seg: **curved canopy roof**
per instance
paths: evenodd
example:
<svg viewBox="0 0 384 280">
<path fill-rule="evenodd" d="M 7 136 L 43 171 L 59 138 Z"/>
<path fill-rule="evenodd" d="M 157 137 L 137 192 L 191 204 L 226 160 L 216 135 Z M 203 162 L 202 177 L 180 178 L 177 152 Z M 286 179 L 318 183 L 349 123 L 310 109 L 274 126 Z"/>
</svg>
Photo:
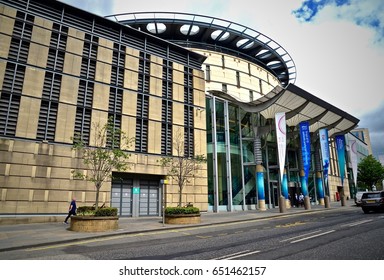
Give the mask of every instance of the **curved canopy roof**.
<svg viewBox="0 0 384 280">
<path fill-rule="evenodd" d="M 140 13 L 129 13 L 112 15 L 105 17 L 120 23 L 167 40 L 188 48 L 195 48 L 212 50 L 240 57 L 257 64 L 275 75 L 284 87 L 290 83 L 294 83 L 296 79 L 296 67 L 291 57 L 285 49 L 272 39 L 258 31 L 249 28 L 245 26 L 222 19 L 193 14 L 181 13 L 153 12 L 144 12 Z"/>
<path fill-rule="evenodd" d="M 328 129 L 329 137 L 339 134 L 344 134 L 351 130 L 358 124 L 359 120 L 351 115 L 313 95 L 302 89 L 290 83 L 286 88 L 278 86 L 262 98 L 249 102 L 243 102 L 237 99 L 232 96 L 219 91 L 215 91 L 209 92 L 214 95 L 226 98 L 237 104 L 243 109 L 248 112 L 258 112 L 267 119 L 273 119 L 276 112 L 285 112 L 286 116 L 287 126 L 294 127 L 303 121 L 308 121 L 310 125 L 310 132 L 315 132 L 319 129 L 324 128 Z"/>
</svg>

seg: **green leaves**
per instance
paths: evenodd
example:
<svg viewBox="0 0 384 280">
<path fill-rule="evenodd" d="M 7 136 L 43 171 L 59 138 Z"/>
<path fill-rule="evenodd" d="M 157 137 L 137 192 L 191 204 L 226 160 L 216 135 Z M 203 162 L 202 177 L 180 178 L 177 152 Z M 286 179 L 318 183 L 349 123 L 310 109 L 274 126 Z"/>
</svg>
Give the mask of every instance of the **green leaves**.
<svg viewBox="0 0 384 280">
<path fill-rule="evenodd" d="M 171 215 L 188 214 L 199 214 L 200 212 L 199 208 L 195 207 L 167 207 L 165 210 L 165 214 L 167 215 Z"/>
<path fill-rule="evenodd" d="M 384 179 L 384 168 L 379 161 L 375 159 L 372 155 L 370 155 L 361 160 L 358 166 L 358 176 L 357 174 L 358 181 L 364 183 L 367 188 L 371 189 L 372 185 L 373 185 L 380 181 Z"/>
<path fill-rule="evenodd" d="M 177 131 L 174 136 L 173 145 L 175 156 L 163 157 L 158 161 L 162 167 L 167 168 L 167 175 L 173 179 L 177 184 L 179 188 L 179 201 L 178 205 L 181 206 L 182 202 L 182 195 L 183 189 L 186 184 L 190 182 L 190 180 L 206 161 L 205 155 L 196 155 L 193 157 L 185 157 L 184 152 L 184 139 L 181 131 Z"/>
<path fill-rule="evenodd" d="M 82 135 L 76 135 L 72 138 L 73 142 L 73 149 L 77 151 L 78 156 L 82 159 L 83 163 L 88 171 L 86 176 L 80 169 L 73 170 L 72 173 L 74 178 L 86 180 L 94 183 L 96 188 L 96 209 L 97 207 L 100 188 L 107 179 L 112 177 L 112 171 L 126 171 L 129 167 L 128 158 L 129 160 L 130 155 L 120 147 L 127 149 L 135 139 L 129 139 L 124 132 L 116 128 L 111 116 L 106 124 L 102 125 L 99 123 L 93 123 L 93 137 L 92 145 L 89 145 L 83 141 Z"/>
</svg>

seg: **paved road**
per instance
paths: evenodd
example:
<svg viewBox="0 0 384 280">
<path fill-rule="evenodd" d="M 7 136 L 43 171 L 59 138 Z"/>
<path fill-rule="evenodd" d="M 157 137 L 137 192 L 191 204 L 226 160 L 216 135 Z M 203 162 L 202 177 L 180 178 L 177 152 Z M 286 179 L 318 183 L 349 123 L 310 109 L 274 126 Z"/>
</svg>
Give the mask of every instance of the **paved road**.
<svg viewBox="0 0 384 280">
<path fill-rule="evenodd" d="M 236 223 L 192 228 L 185 228 L 106 237 L 102 239 L 80 241 L 35 248 L 30 248 L 0 253 L 0 259 L 73 259 L 80 260 L 84 259 L 105 260 L 155 260 L 186 259 L 190 260 L 233 259 L 260 259 L 269 260 L 282 259 L 295 260 L 342 259 L 349 260 L 360 259 L 364 260 L 384 259 L 384 214 L 363 214 L 360 208 L 349 208 L 348 210 L 305 213 L 299 215 L 284 217 L 274 217 L 269 219 L 237 222 Z"/>
</svg>

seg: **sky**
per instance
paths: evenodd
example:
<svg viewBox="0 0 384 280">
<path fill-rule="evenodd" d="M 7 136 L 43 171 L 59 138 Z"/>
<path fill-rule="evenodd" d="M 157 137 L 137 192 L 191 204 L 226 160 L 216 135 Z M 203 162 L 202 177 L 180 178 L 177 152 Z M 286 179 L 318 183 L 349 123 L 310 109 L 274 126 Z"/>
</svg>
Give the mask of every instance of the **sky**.
<svg viewBox="0 0 384 280">
<path fill-rule="evenodd" d="M 384 63 L 384 1 L 380 0 L 223 0 L 161 0 L 60 0 L 63 2 L 101 16 L 121 13 L 142 12 L 181 12 L 197 14 L 220 18 L 243 25 L 262 33 L 271 38 L 279 44 L 288 52 L 295 62 L 297 73 L 295 84 L 299 87 L 352 115 L 360 120 L 359 127 L 369 128 L 374 157 L 378 158 L 379 154 L 384 154 L 384 121 L 382 117 L 384 110 L 384 91 L 381 82 L 384 76 L 380 70 Z"/>
</svg>

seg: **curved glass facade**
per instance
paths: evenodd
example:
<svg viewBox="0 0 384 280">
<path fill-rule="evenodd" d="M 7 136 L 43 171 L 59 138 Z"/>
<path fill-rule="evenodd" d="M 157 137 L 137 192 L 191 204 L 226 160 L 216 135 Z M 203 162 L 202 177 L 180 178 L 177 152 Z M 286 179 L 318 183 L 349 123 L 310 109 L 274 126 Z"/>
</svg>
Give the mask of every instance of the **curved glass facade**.
<svg viewBox="0 0 384 280">
<path fill-rule="evenodd" d="M 228 101 L 215 96 L 208 96 L 206 100 L 207 118 L 207 143 L 208 165 L 208 193 L 209 211 L 228 211 L 252 209 L 257 209 L 258 198 L 256 174 L 256 163 L 260 162 L 264 170 L 264 181 L 265 201 L 267 208 L 277 207 L 281 190 L 281 185 L 278 164 L 278 156 L 275 132 L 271 120 L 267 120 L 259 114 L 246 112 Z M 300 194 L 300 171 L 302 167 L 300 161 L 298 132 L 293 132 L 287 144 L 287 155 L 285 165 L 287 172 L 289 197 L 293 198 L 296 193 Z M 314 201 L 316 197 L 314 179 L 314 173 L 311 170 L 308 182 L 310 195 Z M 261 137 L 261 153 L 256 151 L 255 128 Z"/>
</svg>

